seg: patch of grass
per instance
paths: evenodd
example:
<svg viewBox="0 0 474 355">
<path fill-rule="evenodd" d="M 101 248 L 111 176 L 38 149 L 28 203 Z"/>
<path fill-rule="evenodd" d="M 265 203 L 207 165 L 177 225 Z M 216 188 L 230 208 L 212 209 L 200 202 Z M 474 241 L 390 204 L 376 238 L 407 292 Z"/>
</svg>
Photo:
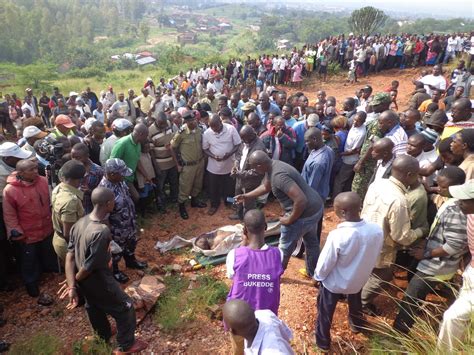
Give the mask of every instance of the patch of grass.
<svg viewBox="0 0 474 355">
<path fill-rule="evenodd" d="M 190 283 L 189 279 L 173 275 L 165 278 L 166 290 L 161 296 L 157 304 L 155 316 L 155 321 L 161 326 L 164 331 L 173 331 L 180 328 L 187 322 L 194 320 L 197 315 L 206 314 L 207 307 L 220 303 L 225 299 L 228 292 L 228 288 L 226 284 L 208 275 L 202 275 L 197 277 L 196 281 L 193 281 L 193 288 L 189 289 Z"/>
<path fill-rule="evenodd" d="M 73 344 L 73 355 L 109 355 L 113 351 L 112 347 L 99 337 L 97 335 L 92 339 L 84 339 L 77 341 Z"/>
<path fill-rule="evenodd" d="M 183 301 L 182 294 L 188 286 L 188 281 L 184 278 L 173 275 L 174 276 L 165 277 L 166 290 L 160 297 L 157 303 L 155 315 L 155 321 L 162 326 L 163 330 L 168 331 L 172 331 L 181 326 L 184 320 L 181 316 L 185 304 Z"/>
<path fill-rule="evenodd" d="M 62 340 L 54 335 L 48 334 L 45 332 L 39 332 L 21 341 L 14 343 L 10 349 L 9 354 L 18 355 L 32 354 L 45 355 L 53 355 L 60 354 L 63 346 Z"/>
</svg>

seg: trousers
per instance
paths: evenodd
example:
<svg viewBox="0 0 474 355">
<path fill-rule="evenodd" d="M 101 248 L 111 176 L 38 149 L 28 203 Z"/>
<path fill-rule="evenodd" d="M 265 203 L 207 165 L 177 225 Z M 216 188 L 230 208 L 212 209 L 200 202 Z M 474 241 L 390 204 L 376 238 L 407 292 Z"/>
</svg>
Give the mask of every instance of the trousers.
<svg viewBox="0 0 474 355">
<path fill-rule="evenodd" d="M 110 324 L 106 316 L 109 315 L 116 321 L 117 329 L 117 343 L 122 350 L 128 350 L 134 343 L 135 339 L 134 334 L 136 326 L 136 316 L 132 300 L 129 297 L 127 301 L 119 303 L 112 302 L 99 305 L 86 302 L 85 308 L 94 331 L 103 339 L 108 342 L 112 335 Z M 85 295 L 86 300 L 87 302 L 87 295 Z"/>
<path fill-rule="evenodd" d="M 176 166 L 166 170 L 161 170 L 161 175 L 159 179 L 159 192 L 161 201 L 165 201 L 165 197 L 164 187 L 167 182 L 169 185 L 170 191 L 169 196 L 169 200 L 174 201 L 178 198 L 179 188 L 179 181 L 178 172 Z"/>
<path fill-rule="evenodd" d="M 50 236 L 39 242 L 28 244 L 20 242 L 18 243 L 20 252 L 20 269 L 22 278 L 25 284 L 35 284 L 37 283 L 42 272 L 58 272 L 58 268 L 57 259 L 52 244 L 52 237 Z"/>
<path fill-rule="evenodd" d="M 224 174 L 222 175 L 214 174 L 208 171 L 209 183 L 209 188 L 210 202 L 211 206 L 216 208 L 220 206 L 221 199 L 225 199 L 228 197 L 233 196 L 235 189 L 235 182 L 230 176 L 230 174 Z"/>
<path fill-rule="evenodd" d="M 290 225 L 281 225 L 281 234 L 279 242 L 279 247 L 282 251 L 284 256 L 283 261 L 283 268 L 286 269 L 290 258 L 297 245 L 298 239 L 303 238 L 303 242 L 306 251 L 305 260 L 307 274 L 313 277 L 320 251 L 320 241 L 318 235 L 318 224 L 323 212 L 323 207 L 321 210 L 311 216 L 304 218 L 300 218 Z"/>
<path fill-rule="evenodd" d="M 317 302 L 317 316 L 315 329 L 316 331 L 316 344 L 322 349 L 329 350 L 331 341 L 330 332 L 333 317 L 338 301 L 342 298 L 342 294 L 333 293 L 326 288 L 321 284 L 319 291 Z M 347 295 L 347 299 L 349 308 L 349 323 L 356 328 L 364 328 L 366 325 L 362 311 L 361 296 L 361 292 L 357 292 L 359 293 Z"/>
<path fill-rule="evenodd" d="M 463 337 L 471 320 L 474 310 L 474 268 L 469 265 L 465 270 L 463 274 L 463 285 L 456 301 L 445 311 L 440 328 L 438 339 L 438 348 L 446 353 L 455 353 L 457 349 L 462 349 L 463 342 L 462 344 Z"/>
<path fill-rule="evenodd" d="M 184 166 L 179 176 L 179 189 L 178 202 L 182 203 L 186 202 L 189 198 L 189 196 L 193 197 L 197 197 L 202 190 L 204 171 L 204 160 L 202 160 L 195 165 L 191 166 Z"/>
<path fill-rule="evenodd" d="M 436 293 L 435 286 L 436 286 L 442 283 L 432 276 L 419 271 L 417 271 L 409 283 L 403 299 L 400 303 L 399 312 L 394 322 L 394 328 L 404 333 L 408 333 L 415 321 L 421 301 L 425 300 L 427 295 L 431 292 Z M 453 300 L 454 296 L 451 292 L 451 294 L 452 295 L 447 298 Z"/>
<path fill-rule="evenodd" d="M 355 174 L 353 170 L 355 164 L 353 165 L 342 163 L 341 167 L 335 178 L 334 182 L 333 193 L 333 198 L 335 198 L 339 193 L 349 191 L 351 190 L 352 182 Z"/>
<path fill-rule="evenodd" d="M 393 267 L 385 267 L 383 268 L 374 268 L 367 282 L 364 286 L 361 293 L 361 299 L 364 306 L 373 302 L 373 301 L 377 295 L 381 294 L 382 291 L 390 287 L 390 283 L 393 279 Z"/>
</svg>

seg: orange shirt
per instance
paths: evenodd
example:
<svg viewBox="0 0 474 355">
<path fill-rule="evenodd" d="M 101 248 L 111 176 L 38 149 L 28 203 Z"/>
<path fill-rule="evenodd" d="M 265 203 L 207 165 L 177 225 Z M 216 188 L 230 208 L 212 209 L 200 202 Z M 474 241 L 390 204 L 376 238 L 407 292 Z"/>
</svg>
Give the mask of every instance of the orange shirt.
<svg viewBox="0 0 474 355">
<path fill-rule="evenodd" d="M 428 105 L 432 103 L 433 102 L 432 99 L 429 99 L 422 102 L 418 109 L 421 112 L 426 112 L 427 110 Z M 445 111 L 446 107 L 443 101 L 439 100 L 437 104 L 438 104 L 439 109 Z"/>
</svg>

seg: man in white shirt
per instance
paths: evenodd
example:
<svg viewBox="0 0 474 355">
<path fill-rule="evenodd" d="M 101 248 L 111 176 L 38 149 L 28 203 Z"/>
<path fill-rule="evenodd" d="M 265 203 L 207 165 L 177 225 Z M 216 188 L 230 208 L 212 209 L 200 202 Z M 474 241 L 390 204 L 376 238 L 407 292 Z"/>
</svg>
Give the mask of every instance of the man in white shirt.
<svg viewBox="0 0 474 355">
<path fill-rule="evenodd" d="M 359 159 L 359 155 L 360 149 L 364 141 L 366 133 L 365 121 L 367 114 L 362 111 L 355 114 L 353 120 L 353 125 L 349 131 L 347 137 L 344 148 L 344 152 L 341 153 L 343 163 L 335 179 L 333 191 L 333 197 L 335 197 L 341 192 L 351 190 L 352 182 L 354 176 L 354 172 L 353 170 L 355 165 Z"/>
<path fill-rule="evenodd" d="M 442 74 L 442 70 L 440 65 L 435 65 L 433 68 L 433 73 L 429 75 L 422 77 L 419 81 L 423 83 L 426 90 L 426 93 L 431 96 L 432 95 L 432 91 L 437 89 L 444 92 L 445 91 L 447 86 L 446 84 L 446 80 L 443 76 Z"/>
<path fill-rule="evenodd" d="M 236 129 L 230 124 L 223 123 L 218 115 L 213 115 L 210 121 L 210 127 L 204 132 L 203 137 L 202 145 L 204 153 L 209 157 L 207 167 L 209 174 L 209 189 L 211 205 L 208 211 L 208 215 L 214 215 L 220 204 L 221 197 L 225 199 L 230 196 L 233 196 L 235 184 L 230 176 L 234 162 L 234 154 L 239 148 L 241 143 L 241 139 Z"/>
<path fill-rule="evenodd" d="M 294 354 L 290 344 L 293 337 L 292 333 L 286 324 L 282 321 L 270 310 L 259 310 L 254 312 L 248 304 L 242 300 L 232 300 L 225 303 L 223 310 L 223 319 L 230 332 L 235 335 L 243 337 L 245 347 L 243 352 L 247 355 L 285 355 Z"/>
<path fill-rule="evenodd" d="M 128 116 L 129 112 L 129 106 L 125 99 L 124 92 L 123 94 L 122 92 L 118 94 L 118 100 L 113 103 L 110 108 L 111 116 L 112 119 L 122 118 L 126 118 Z"/>
<path fill-rule="evenodd" d="M 317 304 L 318 311 L 316 323 L 316 342 L 318 347 L 326 351 L 330 349 L 330 331 L 333 315 L 337 304 L 342 295 L 347 295 L 349 310 L 350 328 L 357 333 L 366 325 L 363 317 L 361 299 L 361 289 L 366 283 L 380 253 L 383 242 L 383 231 L 381 227 L 374 223 L 367 222 L 360 218 L 361 198 L 354 192 L 344 192 L 335 197 L 334 206 L 335 213 L 342 223 L 338 224 L 337 228 L 329 233 L 326 242 L 318 260 L 314 276 L 316 280 L 321 282 Z"/>
<path fill-rule="evenodd" d="M 453 59 L 454 59 L 456 55 L 455 50 L 456 52 L 457 43 L 458 43 L 456 39 L 455 39 L 453 35 L 450 35 L 447 41 L 447 45 L 443 62 L 443 64 L 447 64 L 448 60 Z"/>
</svg>

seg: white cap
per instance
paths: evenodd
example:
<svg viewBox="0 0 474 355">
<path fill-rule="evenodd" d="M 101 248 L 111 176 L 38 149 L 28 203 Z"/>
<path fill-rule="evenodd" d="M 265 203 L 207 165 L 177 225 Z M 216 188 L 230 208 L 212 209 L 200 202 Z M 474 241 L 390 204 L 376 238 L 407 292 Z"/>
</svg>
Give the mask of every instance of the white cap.
<svg viewBox="0 0 474 355">
<path fill-rule="evenodd" d="M 474 180 L 469 180 L 462 185 L 449 186 L 449 192 L 451 196 L 457 199 L 463 200 L 474 199 Z"/>
<path fill-rule="evenodd" d="M 38 138 L 42 138 L 48 135 L 48 133 L 41 130 L 38 127 L 34 126 L 27 126 L 23 131 L 23 137 L 25 138 L 29 138 L 38 136 Z"/>
<path fill-rule="evenodd" d="M 112 123 L 112 128 L 117 130 L 122 131 L 132 126 L 132 124 L 129 120 L 122 118 L 118 118 L 120 119 L 115 119 Z"/>
<path fill-rule="evenodd" d="M 21 159 L 26 159 L 30 157 L 33 153 L 22 149 L 16 144 L 12 142 L 5 142 L 0 145 L 0 157 L 15 157 Z"/>
<path fill-rule="evenodd" d="M 69 94 L 70 98 L 72 96 L 79 96 L 79 94 L 77 92 L 73 91 L 72 90 Z"/>
</svg>

